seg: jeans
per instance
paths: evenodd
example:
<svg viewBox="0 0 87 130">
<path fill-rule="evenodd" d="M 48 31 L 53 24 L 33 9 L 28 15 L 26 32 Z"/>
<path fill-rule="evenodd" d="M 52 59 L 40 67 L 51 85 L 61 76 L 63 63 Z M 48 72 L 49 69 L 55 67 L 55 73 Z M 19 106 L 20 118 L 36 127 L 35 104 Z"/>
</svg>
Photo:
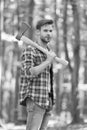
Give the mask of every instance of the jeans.
<svg viewBox="0 0 87 130">
<path fill-rule="evenodd" d="M 43 109 L 36 104 L 30 99 L 28 98 L 26 102 L 27 106 L 27 121 L 26 130 L 46 130 L 47 126 L 50 116 L 51 112 L 50 114 L 50 110 L 48 113 L 45 109 Z"/>
</svg>

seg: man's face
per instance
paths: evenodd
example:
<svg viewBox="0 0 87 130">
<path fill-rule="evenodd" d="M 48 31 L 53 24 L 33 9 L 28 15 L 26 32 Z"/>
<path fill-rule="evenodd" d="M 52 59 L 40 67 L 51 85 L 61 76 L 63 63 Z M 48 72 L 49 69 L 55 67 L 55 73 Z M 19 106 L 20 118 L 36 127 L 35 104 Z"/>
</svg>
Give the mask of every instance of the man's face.
<svg viewBox="0 0 87 130">
<path fill-rule="evenodd" d="M 53 33 L 53 25 L 45 24 L 47 25 L 43 25 L 40 30 L 40 38 L 42 42 L 46 44 L 51 41 L 51 40 Z"/>
</svg>

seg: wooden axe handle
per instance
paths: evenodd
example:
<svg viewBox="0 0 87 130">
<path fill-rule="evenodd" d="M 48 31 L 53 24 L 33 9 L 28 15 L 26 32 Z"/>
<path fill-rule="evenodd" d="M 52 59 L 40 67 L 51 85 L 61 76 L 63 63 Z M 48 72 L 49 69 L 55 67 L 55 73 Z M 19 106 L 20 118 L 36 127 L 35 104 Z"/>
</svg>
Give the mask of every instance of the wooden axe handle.
<svg viewBox="0 0 87 130">
<path fill-rule="evenodd" d="M 35 42 L 34 42 L 25 36 L 23 36 L 22 35 L 21 40 L 27 44 L 32 46 L 38 49 L 44 53 L 47 54 L 49 53 L 47 50 L 40 46 Z M 64 65 L 67 65 L 68 63 L 69 62 L 63 59 L 59 58 L 56 56 L 55 59 L 55 61 Z"/>
</svg>

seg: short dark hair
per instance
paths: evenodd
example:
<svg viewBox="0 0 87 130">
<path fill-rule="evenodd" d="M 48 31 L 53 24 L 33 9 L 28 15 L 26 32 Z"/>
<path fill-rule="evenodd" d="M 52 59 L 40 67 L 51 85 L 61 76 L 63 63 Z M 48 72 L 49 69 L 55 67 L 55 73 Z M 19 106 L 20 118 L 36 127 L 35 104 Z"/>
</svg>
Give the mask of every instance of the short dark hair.
<svg viewBox="0 0 87 130">
<path fill-rule="evenodd" d="M 51 19 L 44 19 L 40 20 L 37 22 L 36 29 L 40 29 L 43 25 L 48 24 L 53 24 L 53 20 Z"/>
</svg>

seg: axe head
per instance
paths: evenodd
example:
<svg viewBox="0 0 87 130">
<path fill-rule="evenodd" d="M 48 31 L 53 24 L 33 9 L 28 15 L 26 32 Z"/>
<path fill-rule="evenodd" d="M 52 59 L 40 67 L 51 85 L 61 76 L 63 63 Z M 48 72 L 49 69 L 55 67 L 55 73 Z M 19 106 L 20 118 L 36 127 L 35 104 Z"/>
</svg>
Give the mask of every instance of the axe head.
<svg viewBox="0 0 87 130">
<path fill-rule="evenodd" d="M 22 26 L 19 31 L 16 37 L 17 40 L 20 40 L 23 35 L 27 30 L 28 28 L 32 28 L 30 26 L 23 22 L 22 25 Z"/>
</svg>

